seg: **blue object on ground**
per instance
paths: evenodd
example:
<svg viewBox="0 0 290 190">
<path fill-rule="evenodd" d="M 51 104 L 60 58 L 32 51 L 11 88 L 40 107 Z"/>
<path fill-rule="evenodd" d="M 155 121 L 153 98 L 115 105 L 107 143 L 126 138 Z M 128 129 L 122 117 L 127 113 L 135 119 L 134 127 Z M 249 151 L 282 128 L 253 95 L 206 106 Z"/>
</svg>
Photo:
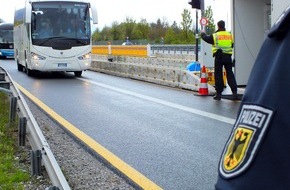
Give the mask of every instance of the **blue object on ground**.
<svg viewBox="0 0 290 190">
<path fill-rule="evenodd" d="M 189 64 L 188 64 L 186 68 L 187 70 L 192 71 L 200 71 L 201 70 L 200 63 L 198 62 L 193 62 Z"/>
</svg>

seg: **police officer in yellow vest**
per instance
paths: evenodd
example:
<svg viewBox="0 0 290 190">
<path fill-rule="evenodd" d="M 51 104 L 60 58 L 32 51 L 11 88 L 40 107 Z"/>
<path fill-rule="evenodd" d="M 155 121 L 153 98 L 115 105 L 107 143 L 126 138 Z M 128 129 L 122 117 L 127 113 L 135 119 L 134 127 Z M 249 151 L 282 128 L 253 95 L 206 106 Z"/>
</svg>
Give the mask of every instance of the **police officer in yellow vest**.
<svg viewBox="0 0 290 190">
<path fill-rule="evenodd" d="M 234 99 L 238 98 L 237 97 L 237 86 L 235 77 L 232 70 L 233 64 L 231 56 L 232 56 L 233 46 L 233 38 L 230 32 L 225 31 L 225 22 L 221 20 L 217 23 L 218 29 L 215 33 L 211 35 L 206 35 L 203 31 L 201 34 L 201 38 L 206 42 L 213 45 L 212 46 L 213 57 L 215 57 L 214 65 L 215 79 L 215 84 L 216 94 L 214 97 L 215 100 L 221 100 L 221 95 L 225 86 L 223 80 L 223 67 L 225 68 L 226 72 L 227 80 L 233 94 Z"/>
</svg>

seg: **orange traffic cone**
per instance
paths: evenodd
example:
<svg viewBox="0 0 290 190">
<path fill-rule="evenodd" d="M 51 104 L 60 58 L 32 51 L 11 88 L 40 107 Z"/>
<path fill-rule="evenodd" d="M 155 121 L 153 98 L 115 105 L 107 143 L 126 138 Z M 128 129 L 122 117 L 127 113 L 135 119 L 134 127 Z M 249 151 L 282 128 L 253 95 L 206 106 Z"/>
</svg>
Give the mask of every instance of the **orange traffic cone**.
<svg viewBox="0 0 290 190">
<path fill-rule="evenodd" d="M 209 94 L 208 88 L 207 81 L 206 67 L 204 66 L 203 65 L 201 72 L 200 85 L 198 95 L 205 96 Z"/>
</svg>

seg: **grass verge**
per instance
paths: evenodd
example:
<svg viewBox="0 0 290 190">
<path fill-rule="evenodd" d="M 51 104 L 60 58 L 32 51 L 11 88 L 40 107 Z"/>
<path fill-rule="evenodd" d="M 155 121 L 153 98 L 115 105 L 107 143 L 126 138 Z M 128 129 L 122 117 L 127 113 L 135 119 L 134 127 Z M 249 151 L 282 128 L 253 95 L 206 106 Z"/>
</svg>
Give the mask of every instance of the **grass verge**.
<svg viewBox="0 0 290 190">
<path fill-rule="evenodd" d="M 30 180 L 30 174 L 20 165 L 19 161 L 19 157 L 15 155 L 21 154 L 17 144 L 16 145 L 17 139 L 17 123 L 9 124 L 9 110 L 10 102 L 8 96 L 0 91 L 0 152 L 1 150 L 0 157 L 0 189 L 11 189 L 20 190 L 24 189 L 24 183 Z"/>
</svg>

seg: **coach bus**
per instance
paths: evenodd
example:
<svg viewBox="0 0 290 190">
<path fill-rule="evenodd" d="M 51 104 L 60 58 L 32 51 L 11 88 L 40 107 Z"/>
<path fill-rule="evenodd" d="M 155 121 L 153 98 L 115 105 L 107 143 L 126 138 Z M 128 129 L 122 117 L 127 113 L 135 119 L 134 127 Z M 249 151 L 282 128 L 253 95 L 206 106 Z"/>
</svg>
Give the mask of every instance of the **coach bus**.
<svg viewBox="0 0 290 190">
<path fill-rule="evenodd" d="M 13 36 L 13 24 L 11 23 L 1 23 L 0 26 L 0 58 L 12 58 L 14 57 L 14 53 Z"/>
<path fill-rule="evenodd" d="M 95 7 L 90 4 L 89 0 L 23 0 L 21 6 L 21 0 L 16 8 L 14 18 L 14 57 L 19 71 L 26 71 L 27 75 L 30 76 L 36 71 L 40 71 L 44 72 L 49 71 L 57 71 L 74 72 L 74 75 L 78 77 L 82 75 L 82 72 L 90 67 L 91 63 L 91 51 L 92 47 L 91 30 L 91 19 L 93 24 L 97 24 L 97 13 Z"/>
</svg>

